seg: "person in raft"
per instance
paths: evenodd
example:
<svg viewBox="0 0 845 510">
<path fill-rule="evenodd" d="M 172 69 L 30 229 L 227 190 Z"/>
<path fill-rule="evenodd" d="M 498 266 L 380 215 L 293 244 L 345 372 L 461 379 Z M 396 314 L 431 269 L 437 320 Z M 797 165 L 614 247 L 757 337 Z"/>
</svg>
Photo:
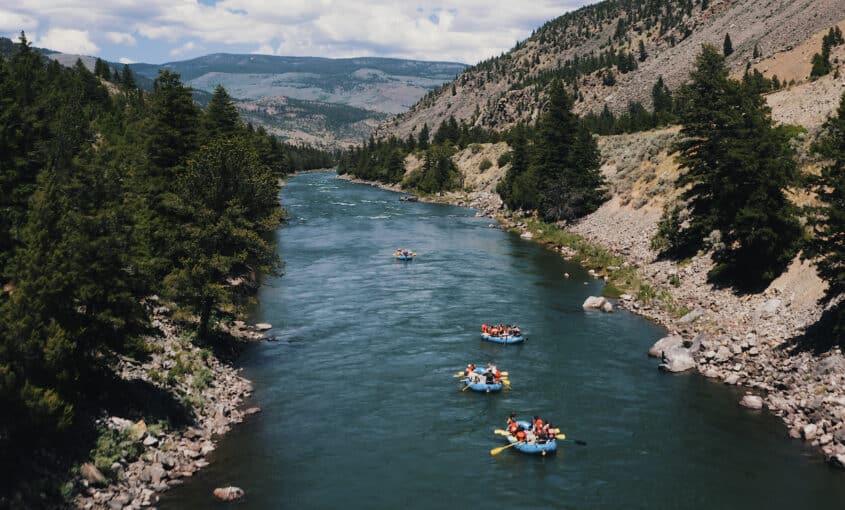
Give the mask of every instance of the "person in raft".
<svg viewBox="0 0 845 510">
<path fill-rule="evenodd" d="M 494 378 L 494 382 L 497 383 L 501 381 L 501 373 L 496 366 L 492 363 L 488 363 L 487 366 L 487 372 L 489 372 L 493 374 Z"/>
<path fill-rule="evenodd" d="M 476 384 L 482 382 L 483 378 L 482 374 L 476 372 L 476 366 L 470 362 L 464 372 L 466 378 L 470 381 L 468 382 Z"/>
<path fill-rule="evenodd" d="M 517 421 L 515 413 L 511 413 L 507 421 L 508 425 L 508 431 L 518 442 L 525 443 L 532 443 L 536 442 L 536 435 L 531 431 L 526 429 Z"/>
<path fill-rule="evenodd" d="M 517 326 L 501 324 L 493 326 L 490 326 L 486 323 L 482 325 L 481 332 L 488 334 L 495 337 L 502 336 L 520 336 L 521 333 L 519 328 Z"/>
</svg>

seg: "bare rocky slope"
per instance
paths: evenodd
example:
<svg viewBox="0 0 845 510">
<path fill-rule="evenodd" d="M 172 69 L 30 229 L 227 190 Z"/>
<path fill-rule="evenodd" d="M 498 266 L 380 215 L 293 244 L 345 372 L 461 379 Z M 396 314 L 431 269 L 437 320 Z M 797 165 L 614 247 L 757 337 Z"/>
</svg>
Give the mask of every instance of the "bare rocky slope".
<svg viewBox="0 0 845 510">
<path fill-rule="evenodd" d="M 756 64 L 766 74 L 800 82 L 808 77 L 811 54 L 820 50 L 821 34 L 845 18 L 845 0 L 715 0 L 703 12 L 699 1 L 656 0 L 641 2 L 610 0 L 577 10 L 549 22 L 506 54 L 468 69 L 453 82 L 445 85 L 436 93 L 427 95 L 409 111 L 382 125 L 378 133 L 404 136 L 420 129 L 422 125 L 435 126 L 452 115 L 471 124 L 503 130 L 518 121 L 535 119 L 543 105 L 545 85 L 551 75 L 566 76 L 557 69 L 573 59 L 595 56 L 610 49 L 639 57 L 639 41 L 643 41 L 648 57 L 634 70 L 622 74 L 616 65 L 588 69 L 576 79 L 581 98 L 576 104 L 577 112 L 600 111 L 606 104 L 612 111 L 621 111 L 631 101 L 639 101 L 650 107 L 650 91 L 658 76 L 662 76 L 669 87 L 674 90 L 685 81 L 703 42 L 721 47 L 725 34 L 730 34 L 735 52 L 726 60 L 735 73 L 740 73 L 748 63 Z M 604 85 L 601 75 L 608 70 L 614 71 L 616 83 L 611 86 Z M 762 56 L 752 59 L 756 45 Z"/>
</svg>

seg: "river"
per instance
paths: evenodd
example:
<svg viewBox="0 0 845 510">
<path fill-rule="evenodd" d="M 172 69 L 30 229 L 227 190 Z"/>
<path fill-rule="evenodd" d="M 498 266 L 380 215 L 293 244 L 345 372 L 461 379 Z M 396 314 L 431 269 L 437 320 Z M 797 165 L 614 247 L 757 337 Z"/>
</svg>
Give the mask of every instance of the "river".
<svg viewBox="0 0 845 510">
<path fill-rule="evenodd" d="M 328 172 L 291 177 L 281 196 L 291 221 L 276 233 L 286 275 L 265 282 L 253 320 L 272 323 L 275 340 L 252 346 L 239 361 L 245 376 L 254 381 L 254 403 L 264 409 L 222 439 L 209 467 L 164 497 L 160 509 L 201 509 L 228 506 L 211 500 L 213 487 L 236 485 L 247 491 L 238 509 L 455 509 L 478 505 L 484 509 L 609 508 L 837 508 L 845 501 L 845 480 L 808 447 L 788 438 L 779 418 L 738 407 L 741 390 L 712 382 L 695 374 L 662 374 L 645 352 L 664 332 L 660 327 L 627 312 L 591 313 L 580 309 L 585 297 L 600 294 L 602 283 L 589 277 L 584 269 L 531 242 L 489 226 L 491 220 L 475 218 L 472 210 L 432 204 L 398 202 L 398 194 L 340 180 Z M 509 449 L 494 457 L 488 450 L 506 443 L 493 433 L 513 410 L 526 418 L 538 413 L 587 446 L 561 442 L 557 456 L 529 457 Z M 513 391 L 490 395 L 462 391 L 453 375 L 468 363 L 493 361 L 510 373 Z M 479 324 L 488 321 L 520 323 L 528 339 L 524 345 L 500 346 L 479 341 Z M 396 247 L 410 247 L 420 255 L 412 262 L 393 261 L 390 254 Z"/>
</svg>

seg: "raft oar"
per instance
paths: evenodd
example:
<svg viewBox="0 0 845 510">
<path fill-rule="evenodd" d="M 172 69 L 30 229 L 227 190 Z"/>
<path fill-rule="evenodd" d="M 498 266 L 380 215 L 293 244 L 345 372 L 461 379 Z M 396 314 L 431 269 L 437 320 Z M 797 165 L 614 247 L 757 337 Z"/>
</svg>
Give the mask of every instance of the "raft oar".
<svg viewBox="0 0 845 510">
<path fill-rule="evenodd" d="M 521 441 L 519 442 L 514 442 L 502 447 L 500 447 L 494 448 L 490 450 L 490 454 L 493 456 L 497 455 L 506 449 L 510 447 L 514 446 L 518 444 L 523 444 L 525 443 Z"/>
</svg>

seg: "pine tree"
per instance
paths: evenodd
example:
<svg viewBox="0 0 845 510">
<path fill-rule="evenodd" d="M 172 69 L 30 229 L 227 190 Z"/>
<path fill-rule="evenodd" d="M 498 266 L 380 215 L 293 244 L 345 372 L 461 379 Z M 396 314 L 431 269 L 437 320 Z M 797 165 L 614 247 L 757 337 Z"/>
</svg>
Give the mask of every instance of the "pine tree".
<svg viewBox="0 0 845 510">
<path fill-rule="evenodd" d="M 728 57 L 734 52 L 731 39 L 729 34 L 726 34 L 723 43 L 723 56 Z"/>
<path fill-rule="evenodd" d="M 237 109 L 233 100 L 222 85 L 218 85 L 215 90 L 204 112 L 202 119 L 202 134 L 207 141 L 219 137 L 232 137 L 240 131 L 241 123 Z M 262 138 L 266 138 L 265 134 Z"/>
<path fill-rule="evenodd" d="M 197 149 L 199 144 L 198 131 L 200 116 L 189 89 L 182 85 L 177 74 L 167 71 L 161 71 L 154 83 L 154 89 L 150 96 L 144 136 L 147 164 L 139 168 L 132 174 L 134 191 L 138 198 L 136 205 L 139 225 L 146 238 L 145 242 L 149 255 L 141 271 L 147 275 L 151 283 L 159 283 L 172 264 L 173 252 L 177 247 L 174 237 L 179 229 L 179 220 L 175 215 L 174 208 L 175 200 L 174 187 L 188 159 Z"/>
<path fill-rule="evenodd" d="M 510 141 L 511 151 L 511 165 L 504 177 L 497 186 L 497 192 L 501 197 L 504 203 L 512 210 L 534 210 L 538 208 L 538 195 L 536 179 L 536 173 L 528 170 L 530 164 L 525 129 L 522 124 L 518 124 L 513 130 Z"/>
<path fill-rule="evenodd" d="M 178 196 L 178 209 L 181 222 L 177 239 L 176 266 L 166 278 L 169 291 L 175 299 L 188 305 L 200 318 L 198 334 L 203 340 L 209 335 L 213 313 L 225 305 L 236 305 L 244 303 L 243 286 L 234 284 L 237 279 L 249 279 L 250 273 L 274 274 L 279 267 L 273 244 L 262 235 L 277 226 L 281 218 L 273 172 L 261 162 L 256 152 L 241 138 L 222 139 L 218 138 L 202 148 L 190 162 L 176 184 Z"/>
<path fill-rule="evenodd" d="M 604 180 L 599 170 L 599 154 L 596 141 L 572 112 L 573 100 L 565 91 L 560 82 L 553 82 L 549 95 L 549 103 L 537 126 L 536 160 L 540 201 L 540 214 L 548 221 L 571 220 L 594 211 L 604 199 Z"/>
<path fill-rule="evenodd" d="M 10 277 L 6 268 L 26 220 L 28 202 L 35 189 L 37 175 L 43 164 L 43 153 L 38 148 L 49 136 L 49 119 L 53 108 L 40 94 L 50 78 L 46 75 L 39 56 L 32 48 L 22 31 L 18 50 L 9 62 L 0 62 L 0 142 L 0 283 Z"/>
<path fill-rule="evenodd" d="M 671 114 L 673 107 L 673 101 L 671 93 L 661 76 L 659 76 L 652 89 L 652 101 L 655 114 L 661 114 L 666 115 Z"/>
<path fill-rule="evenodd" d="M 429 141 L 430 135 L 429 128 L 425 122 L 419 134 L 419 140 L 417 146 L 420 150 L 427 150 L 429 146 Z"/>
<path fill-rule="evenodd" d="M 9 433 L 37 434 L 67 427 L 74 417 L 74 404 L 78 402 L 90 373 L 102 363 L 98 359 L 106 352 L 123 350 L 131 336 L 139 332 L 145 321 L 136 293 L 137 283 L 131 270 L 130 221 L 124 205 L 120 177 L 101 164 L 94 153 L 94 135 L 89 126 L 89 112 L 85 107 L 85 78 L 77 75 L 71 83 L 58 118 L 55 134 L 45 148 L 46 159 L 21 237 L 22 244 L 13 259 L 15 289 L 0 310 L 0 330 L 3 344 L 0 348 L 0 394 L 7 410 L 16 409 L 21 414 L 13 414 L 16 424 L 0 420 L 3 430 L 23 425 L 33 429 Z"/>
<path fill-rule="evenodd" d="M 729 78 L 723 57 L 712 46 L 704 46 L 691 75 L 691 83 L 685 88 L 681 118 L 683 139 L 676 147 L 683 172 L 677 185 L 685 190 L 682 195 L 689 214 L 687 226 L 673 225 L 679 232 L 673 235 L 676 244 L 669 249 L 678 254 L 688 254 L 705 247 L 705 239 L 713 231 L 721 232 L 721 242 L 714 246 L 714 259 L 717 263 L 711 272 L 712 277 L 742 288 L 758 288 L 778 275 L 794 256 L 801 231 L 794 208 L 783 191 L 797 182 L 798 174 L 793 152 L 784 129 L 773 127 L 769 109 L 757 91 Z"/>
<path fill-rule="evenodd" d="M 845 294 L 845 94 L 842 95 L 836 116 L 830 117 L 823 127 L 824 131 L 819 141 L 814 147 L 815 151 L 830 162 L 811 183 L 819 201 L 819 205 L 809 208 L 809 224 L 814 234 L 807 247 L 805 255 L 815 262 L 820 276 L 829 283 L 823 302 L 840 300 L 831 311 L 833 333 L 836 338 L 845 339 L 845 300 L 841 299 Z"/>
<path fill-rule="evenodd" d="M 134 75 L 128 65 L 124 64 L 122 71 L 121 80 L 120 80 L 126 89 L 133 89 L 137 88 L 136 81 L 135 83 Z"/>
<path fill-rule="evenodd" d="M 642 39 L 640 39 L 639 44 L 639 60 L 640 62 L 644 62 L 647 60 L 648 56 L 644 43 Z"/>
</svg>

